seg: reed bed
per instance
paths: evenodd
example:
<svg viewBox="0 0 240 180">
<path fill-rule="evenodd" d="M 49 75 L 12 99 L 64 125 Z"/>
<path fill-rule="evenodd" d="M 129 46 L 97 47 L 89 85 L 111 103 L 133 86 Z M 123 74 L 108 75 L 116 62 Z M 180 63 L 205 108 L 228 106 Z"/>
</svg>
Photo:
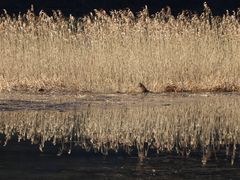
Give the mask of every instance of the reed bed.
<svg viewBox="0 0 240 180">
<path fill-rule="evenodd" d="M 61 91 L 83 91 L 111 93 L 116 92 L 139 92 L 137 85 L 141 82 L 150 90 L 154 92 L 173 91 L 240 91 L 240 32 L 239 11 L 232 14 L 228 12 L 222 17 L 213 17 L 209 8 L 205 3 L 203 13 L 199 15 L 185 12 L 176 17 L 171 14 L 171 10 L 167 8 L 154 15 L 150 16 L 146 7 L 135 16 L 130 10 L 111 11 L 108 15 L 104 10 L 96 11 L 84 17 L 78 18 L 72 16 L 64 17 L 60 11 L 55 11 L 51 17 L 42 11 L 36 16 L 31 9 L 24 15 L 9 16 L 6 12 L 0 16 L 0 90 L 5 91 L 19 90 L 34 91 L 42 90 Z"/>
<path fill-rule="evenodd" d="M 152 106 L 148 105 L 119 107 L 112 107 L 90 106 L 84 109 L 76 111 L 61 112 L 55 111 L 30 111 L 0 112 L 0 134 L 5 135 L 0 139 L 2 145 L 7 145 L 7 142 L 17 135 L 19 141 L 29 140 L 34 144 L 39 144 L 39 149 L 44 152 L 44 146 L 46 142 L 50 142 L 55 145 L 60 145 L 59 154 L 66 153 L 71 153 L 72 148 L 79 146 L 87 151 L 91 151 L 100 152 L 107 156 L 110 151 L 118 152 L 120 150 L 127 152 L 130 156 L 135 148 L 138 154 L 141 159 L 147 156 L 149 151 L 159 154 L 166 152 L 172 152 L 177 153 L 182 156 L 187 157 L 193 152 L 202 153 L 202 161 L 204 165 L 210 159 L 217 158 L 217 153 L 225 151 L 226 155 L 230 160 L 232 164 L 239 154 L 240 136 L 240 115 L 239 106 L 240 102 L 239 98 L 232 98 L 226 97 L 217 99 L 200 100 L 188 103 L 182 103 L 169 106 Z"/>
</svg>

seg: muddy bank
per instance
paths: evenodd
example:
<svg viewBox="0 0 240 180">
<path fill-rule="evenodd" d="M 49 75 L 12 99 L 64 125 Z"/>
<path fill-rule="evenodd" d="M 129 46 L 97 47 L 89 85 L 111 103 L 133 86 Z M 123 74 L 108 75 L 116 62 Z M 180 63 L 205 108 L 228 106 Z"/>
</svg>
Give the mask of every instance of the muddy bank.
<svg viewBox="0 0 240 180">
<path fill-rule="evenodd" d="M 23 92 L 14 92 L 12 93 L 0 93 L 0 111 L 5 111 L 28 110 L 58 110 L 62 111 L 76 108 L 80 108 L 90 105 L 108 105 L 112 106 L 121 105 L 126 105 L 137 106 L 141 104 L 148 104 L 152 106 L 156 105 L 159 106 L 168 106 L 172 104 L 185 103 L 202 100 L 227 98 L 234 99 L 240 97 L 240 93 L 234 92 L 213 93 L 209 92 L 197 93 L 190 93 L 186 92 L 180 93 L 143 93 L 125 94 L 115 93 L 117 94 L 85 93 L 58 93 L 40 94 L 42 93 L 35 94 Z"/>
</svg>

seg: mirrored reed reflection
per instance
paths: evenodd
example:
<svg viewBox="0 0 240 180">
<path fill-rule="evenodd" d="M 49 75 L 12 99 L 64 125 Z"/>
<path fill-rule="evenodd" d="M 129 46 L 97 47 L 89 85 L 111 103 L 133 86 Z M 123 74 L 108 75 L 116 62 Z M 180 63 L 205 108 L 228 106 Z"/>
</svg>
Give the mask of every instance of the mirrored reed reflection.
<svg viewBox="0 0 240 180">
<path fill-rule="evenodd" d="M 166 106 L 159 106 L 147 104 L 141 104 L 138 106 L 110 106 L 90 105 L 86 108 L 65 112 L 51 111 L 22 111 L 0 112 L 0 134 L 2 134 L 0 141 L 4 146 L 13 136 L 18 137 L 18 141 L 29 140 L 34 144 L 39 144 L 39 149 L 44 152 L 44 145 L 48 141 L 55 145 L 60 143 L 59 156 L 63 153 L 71 153 L 72 148 L 79 146 L 87 151 L 91 151 L 100 152 L 106 155 L 111 151 L 117 152 L 123 150 L 131 155 L 133 149 L 137 149 L 139 157 L 143 158 L 149 154 L 149 150 L 157 154 L 164 152 L 175 152 L 183 156 L 188 157 L 193 152 L 197 151 L 202 153 L 202 163 L 205 164 L 211 158 L 217 158 L 217 153 L 224 151 L 233 164 L 239 150 L 240 138 L 240 132 L 239 128 L 240 124 L 240 113 L 239 108 L 240 102 L 240 98 L 218 97 L 213 97 L 173 104 Z"/>
</svg>

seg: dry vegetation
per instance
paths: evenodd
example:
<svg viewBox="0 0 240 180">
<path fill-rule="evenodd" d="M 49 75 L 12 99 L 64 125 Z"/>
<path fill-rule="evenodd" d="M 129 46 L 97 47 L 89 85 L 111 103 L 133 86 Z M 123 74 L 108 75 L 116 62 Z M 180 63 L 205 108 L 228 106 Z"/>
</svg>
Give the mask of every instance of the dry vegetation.
<svg viewBox="0 0 240 180">
<path fill-rule="evenodd" d="M 35 91 L 42 90 L 64 91 L 62 90 L 101 92 L 135 92 L 140 81 L 152 92 L 175 91 L 240 91 L 240 12 L 234 12 L 231 16 L 228 12 L 222 17 L 213 17 L 209 8 L 205 5 L 203 14 L 199 15 L 184 12 L 177 17 L 172 16 L 168 8 L 150 17 L 146 8 L 135 17 L 130 10 L 118 11 L 112 11 L 109 16 L 105 11 L 99 11 L 79 19 L 72 17 L 64 18 L 60 12 L 54 12 L 53 16 L 49 16 L 42 11 L 36 16 L 30 9 L 26 14 L 13 17 L 6 13 L 0 16 L 0 90 L 30 90 Z"/>
<path fill-rule="evenodd" d="M 216 158 L 217 154 L 225 148 L 226 156 L 233 162 L 239 156 L 240 132 L 240 113 L 239 109 L 240 99 L 235 97 L 223 97 L 219 98 L 198 99 L 199 100 L 186 103 L 182 103 L 169 106 L 149 106 L 142 104 L 142 106 L 110 107 L 107 108 L 99 106 L 90 106 L 79 111 L 60 112 L 52 111 L 18 111 L 0 112 L 0 134 L 5 134 L 5 139 L 0 139 L 5 146 L 15 133 L 18 137 L 19 141 L 28 139 L 34 144 L 39 144 L 40 150 L 44 150 L 45 141 L 49 141 L 56 145 L 60 145 L 59 154 L 70 152 L 74 146 L 79 146 L 88 151 L 93 150 L 107 155 L 110 150 L 117 151 L 121 149 L 131 154 L 133 149 L 136 148 L 140 157 L 145 157 L 150 149 L 154 149 L 157 153 L 168 152 L 175 152 L 183 156 L 189 156 L 193 151 L 203 152 L 202 161 L 204 165 L 210 158 Z"/>
</svg>

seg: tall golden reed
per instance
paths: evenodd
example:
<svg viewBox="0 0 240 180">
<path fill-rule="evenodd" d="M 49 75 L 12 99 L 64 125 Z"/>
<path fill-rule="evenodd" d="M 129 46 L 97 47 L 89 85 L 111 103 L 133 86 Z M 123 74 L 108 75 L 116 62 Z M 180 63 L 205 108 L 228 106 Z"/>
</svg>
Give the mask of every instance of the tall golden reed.
<svg viewBox="0 0 240 180">
<path fill-rule="evenodd" d="M 37 16 L 30 9 L 25 15 L 11 16 L 6 13 L 0 16 L 0 90 L 29 90 L 34 91 L 42 88 L 57 91 L 69 90 L 73 91 L 110 92 L 135 92 L 140 81 L 150 90 L 156 92 L 168 91 L 170 85 L 176 91 L 240 91 L 240 81 L 240 12 L 227 13 L 222 17 L 213 17 L 209 8 L 205 6 L 201 15 L 184 12 L 176 17 L 171 14 L 170 9 L 164 9 L 153 16 L 149 16 L 147 8 L 135 15 L 129 10 L 112 11 L 109 15 L 104 11 L 97 11 L 79 19 L 72 16 L 65 18 L 60 11 L 55 11 L 51 17 L 42 11 Z"/>
</svg>

